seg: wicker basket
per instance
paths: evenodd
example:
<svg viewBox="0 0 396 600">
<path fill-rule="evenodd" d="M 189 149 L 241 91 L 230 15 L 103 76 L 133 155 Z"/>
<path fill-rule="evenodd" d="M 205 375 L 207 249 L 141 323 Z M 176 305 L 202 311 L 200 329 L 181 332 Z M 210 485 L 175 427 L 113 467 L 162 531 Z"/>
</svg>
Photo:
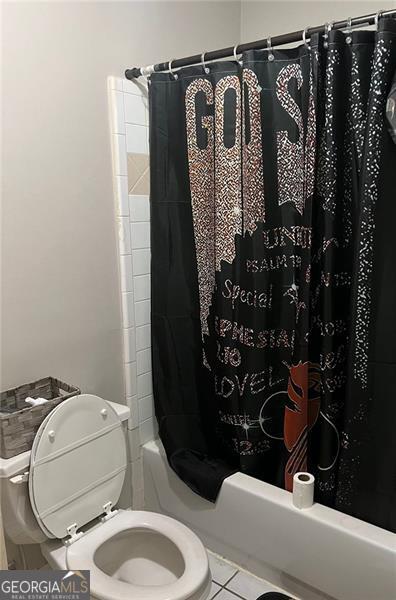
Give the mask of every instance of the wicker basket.
<svg viewBox="0 0 396 600">
<path fill-rule="evenodd" d="M 54 407 L 66 399 L 80 393 L 80 389 L 62 382 L 52 377 L 48 377 L 0 393 L 0 457 L 9 458 L 31 449 L 35 435 L 42 421 Z M 34 408 L 26 404 L 25 400 L 28 396 L 35 398 L 44 398 L 49 401 Z"/>
</svg>

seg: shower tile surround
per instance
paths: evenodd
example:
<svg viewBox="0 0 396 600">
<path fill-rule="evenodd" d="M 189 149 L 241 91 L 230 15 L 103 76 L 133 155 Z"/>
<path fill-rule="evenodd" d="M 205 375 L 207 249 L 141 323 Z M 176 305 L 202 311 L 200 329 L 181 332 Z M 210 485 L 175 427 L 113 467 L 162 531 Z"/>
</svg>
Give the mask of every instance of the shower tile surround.
<svg viewBox="0 0 396 600">
<path fill-rule="evenodd" d="M 113 182 L 115 202 L 115 215 L 118 241 L 123 344 L 125 395 L 124 402 L 129 406 L 131 414 L 128 424 L 129 460 L 126 480 L 120 500 L 121 507 L 143 508 L 144 503 L 143 476 L 141 446 L 156 436 L 157 430 L 153 407 L 151 359 L 150 304 L 150 229 L 149 190 L 148 121 L 148 105 L 147 90 L 141 82 L 130 82 L 121 78 L 109 77 L 108 82 L 111 139 L 113 162 Z"/>
</svg>

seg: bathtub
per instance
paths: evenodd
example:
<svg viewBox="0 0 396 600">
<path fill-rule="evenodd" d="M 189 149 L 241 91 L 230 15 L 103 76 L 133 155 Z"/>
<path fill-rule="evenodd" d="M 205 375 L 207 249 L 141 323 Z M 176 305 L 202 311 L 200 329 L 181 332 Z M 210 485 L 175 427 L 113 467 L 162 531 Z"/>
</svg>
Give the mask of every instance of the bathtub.
<svg viewBox="0 0 396 600">
<path fill-rule="evenodd" d="M 290 493 L 241 473 L 234 474 L 225 480 L 216 503 L 212 504 L 192 492 L 168 467 L 161 441 L 155 440 L 144 444 L 143 459 L 146 509 L 169 515 L 183 522 L 198 534 L 207 547 L 270 582 L 305 600 L 396 600 L 396 536 L 392 533 L 318 504 L 309 509 L 299 510 L 293 506 Z"/>
</svg>

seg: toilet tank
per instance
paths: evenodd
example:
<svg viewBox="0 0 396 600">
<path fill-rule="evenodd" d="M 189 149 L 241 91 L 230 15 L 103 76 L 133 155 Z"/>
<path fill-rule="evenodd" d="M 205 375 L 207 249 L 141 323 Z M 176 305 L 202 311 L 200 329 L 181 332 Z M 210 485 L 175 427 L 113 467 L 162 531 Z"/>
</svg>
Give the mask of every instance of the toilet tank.
<svg viewBox="0 0 396 600">
<path fill-rule="evenodd" d="M 39 526 L 31 508 L 28 485 L 28 479 L 27 475 L 29 470 L 30 452 L 28 451 L 8 459 L 0 459 L 0 470 L 1 504 L 4 530 L 8 538 L 17 545 L 24 544 L 28 544 L 41 543 L 47 539 L 45 535 Z"/>
<path fill-rule="evenodd" d="M 0 496 L 4 530 L 7 537 L 15 544 L 20 545 L 41 543 L 48 539 L 38 524 L 31 506 L 29 492 L 28 476 L 30 461 L 30 450 L 8 459 L 0 458 Z M 129 407 L 117 403 L 109 402 L 118 415 L 121 421 L 126 422 L 130 414 Z"/>
</svg>

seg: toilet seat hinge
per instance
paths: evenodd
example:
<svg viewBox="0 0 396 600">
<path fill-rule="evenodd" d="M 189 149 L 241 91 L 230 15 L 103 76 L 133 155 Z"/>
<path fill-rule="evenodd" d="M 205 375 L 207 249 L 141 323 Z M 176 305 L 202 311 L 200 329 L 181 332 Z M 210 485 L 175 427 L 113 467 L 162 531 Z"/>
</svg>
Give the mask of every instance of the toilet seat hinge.
<svg viewBox="0 0 396 600">
<path fill-rule="evenodd" d="M 25 471 L 24 473 L 20 474 L 17 475 L 10 478 L 10 482 L 13 484 L 21 484 L 27 482 L 29 478 L 29 471 Z"/>
<path fill-rule="evenodd" d="M 104 522 L 112 518 L 118 511 L 118 509 L 116 509 L 112 510 L 113 505 L 114 504 L 110 501 L 103 505 L 103 509 L 104 515 L 100 518 L 101 522 Z"/>
<path fill-rule="evenodd" d="M 64 542 L 65 545 L 70 545 L 74 543 L 76 541 L 83 536 L 83 532 L 77 532 L 77 524 L 75 523 L 66 528 L 67 532 L 70 537 L 65 539 Z"/>
</svg>

